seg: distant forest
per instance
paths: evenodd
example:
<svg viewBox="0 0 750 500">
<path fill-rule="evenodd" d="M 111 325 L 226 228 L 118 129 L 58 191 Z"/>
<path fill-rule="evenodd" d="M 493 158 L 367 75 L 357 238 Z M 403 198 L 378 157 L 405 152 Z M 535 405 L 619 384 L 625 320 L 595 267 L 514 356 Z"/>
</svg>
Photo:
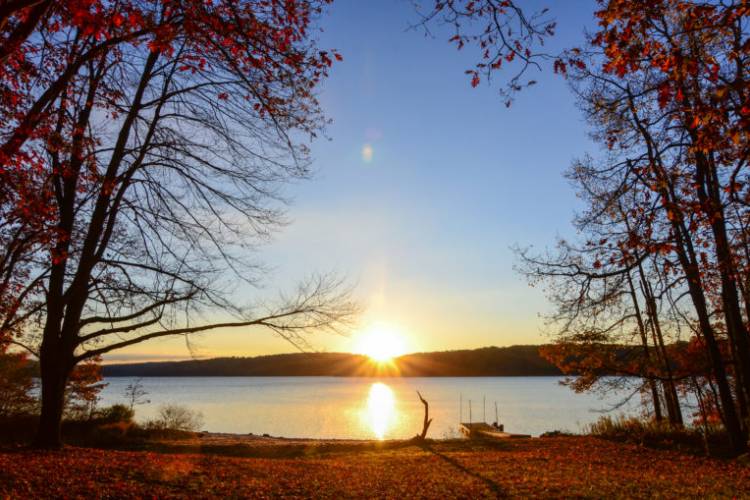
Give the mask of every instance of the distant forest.
<svg viewBox="0 0 750 500">
<path fill-rule="evenodd" d="M 417 377 L 464 376 L 550 376 L 561 375 L 561 371 L 554 365 L 540 356 L 538 346 L 489 347 L 477 349 L 408 354 L 397 358 L 391 364 L 377 364 L 364 355 L 344 353 L 300 353 L 247 357 L 231 357 L 173 362 L 157 362 L 104 365 L 103 376 L 113 377 L 138 376 L 148 377 L 169 376 L 394 376 Z"/>
</svg>

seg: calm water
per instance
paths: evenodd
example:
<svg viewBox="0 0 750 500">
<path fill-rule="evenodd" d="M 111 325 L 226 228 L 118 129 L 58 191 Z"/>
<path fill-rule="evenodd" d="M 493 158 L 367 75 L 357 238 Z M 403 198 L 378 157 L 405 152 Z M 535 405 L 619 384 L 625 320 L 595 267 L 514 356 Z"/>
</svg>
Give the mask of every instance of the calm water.
<svg viewBox="0 0 750 500">
<path fill-rule="evenodd" d="M 389 379 L 321 377 L 161 377 L 140 379 L 151 403 L 136 406 L 136 420 L 144 421 L 155 416 L 160 405 L 168 403 L 180 404 L 202 413 L 205 430 L 216 432 L 267 434 L 274 436 L 324 438 L 409 438 L 422 429 L 423 407 L 415 393 L 418 389 L 430 404 L 430 414 L 434 419 L 429 435 L 434 438 L 457 436 L 460 406 L 459 401 L 463 397 L 463 421 L 468 421 L 470 400 L 473 421 L 483 421 L 483 396 L 486 401 L 486 422 L 495 421 L 495 400 L 500 419 L 508 431 L 536 435 L 549 430 L 578 431 L 601 416 L 601 411 L 611 408 L 625 394 L 611 395 L 604 400 L 594 395 L 579 395 L 560 385 L 558 377 L 415 378 Z M 125 402 L 124 390 L 135 378 L 107 378 L 108 385 L 102 393 L 102 405 Z M 635 401 L 616 411 L 620 413 L 638 411 Z"/>
</svg>

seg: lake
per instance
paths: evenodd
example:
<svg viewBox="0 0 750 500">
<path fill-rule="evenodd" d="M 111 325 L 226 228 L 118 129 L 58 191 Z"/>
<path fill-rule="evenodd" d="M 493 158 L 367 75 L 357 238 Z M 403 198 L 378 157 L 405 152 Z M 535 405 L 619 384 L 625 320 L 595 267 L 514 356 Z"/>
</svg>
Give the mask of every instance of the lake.
<svg viewBox="0 0 750 500">
<path fill-rule="evenodd" d="M 622 400 L 628 393 L 610 394 L 604 399 L 592 394 L 576 394 L 558 383 L 563 379 L 556 377 L 385 378 L 299 377 L 152 377 L 140 379 L 150 402 L 136 407 L 136 420 L 143 421 L 153 418 L 162 404 L 179 404 L 201 413 L 204 421 L 203 430 L 214 432 L 267 434 L 284 437 L 375 439 L 409 438 L 422 430 L 423 406 L 415 393 L 418 389 L 430 404 L 430 416 L 434 419 L 428 435 L 433 438 L 456 437 L 458 420 L 468 421 L 470 408 L 472 421 L 495 422 L 495 401 L 500 421 L 509 432 L 537 435 L 550 430 L 580 431 Z M 125 387 L 136 378 L 112 377 L 105 380 L 108 384 L 102 393 L 101 406 L 125 402 Z M 640 410 L 635 399 L 616 411 L 620 413 L 634 413 Z"/>
</svg>

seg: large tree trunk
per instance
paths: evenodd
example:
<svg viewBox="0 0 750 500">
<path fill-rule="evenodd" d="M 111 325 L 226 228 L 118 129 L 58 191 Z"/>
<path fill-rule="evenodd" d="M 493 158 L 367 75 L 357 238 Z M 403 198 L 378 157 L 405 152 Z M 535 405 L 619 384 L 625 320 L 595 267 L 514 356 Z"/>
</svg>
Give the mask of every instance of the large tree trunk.
<svg viewBox="0 0 750 500">
<path fill-rule="evenodd" d="M 43 349 L 40 355 L 41 383 L 41 413 L 35 442 L 35 446 L 42 448 L 55 449 L 62 447 L 61 426 L 67 380 L 70 371 L 60 357 L 59 353 Z"/>
</svg>

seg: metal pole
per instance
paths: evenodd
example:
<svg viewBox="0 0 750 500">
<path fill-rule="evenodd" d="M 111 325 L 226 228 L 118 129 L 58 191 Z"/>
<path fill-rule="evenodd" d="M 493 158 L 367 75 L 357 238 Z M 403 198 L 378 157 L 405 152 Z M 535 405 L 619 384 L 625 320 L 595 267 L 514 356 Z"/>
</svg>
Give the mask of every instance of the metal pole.
<svg viewBox="0 0 750 500">
<path fill-rule="evenodd" d="M 486 422 L 486 396 L 483 395 L 483 422 L 487 423 Z"/>
<path fill-rule="evenodd" d="M 498 409 L 497 403 L 495 400 L 495 412 L 496 416 L 495 420 L 496 424 L 500 425 L 499 424 Z"/>
<path fill-rule="evenodd" d="M 463 404 L 462 403 L 462 393 L 460 393 L 460 405 L 459 418 L 459 422 L 460 424 L 463 420 L 462 415 Z"/>
<path fill-rule="evenodd" d="M 469 423 L 472 423 L 472 404 L 470 399 L 469 402 Z"/>
</svg>

